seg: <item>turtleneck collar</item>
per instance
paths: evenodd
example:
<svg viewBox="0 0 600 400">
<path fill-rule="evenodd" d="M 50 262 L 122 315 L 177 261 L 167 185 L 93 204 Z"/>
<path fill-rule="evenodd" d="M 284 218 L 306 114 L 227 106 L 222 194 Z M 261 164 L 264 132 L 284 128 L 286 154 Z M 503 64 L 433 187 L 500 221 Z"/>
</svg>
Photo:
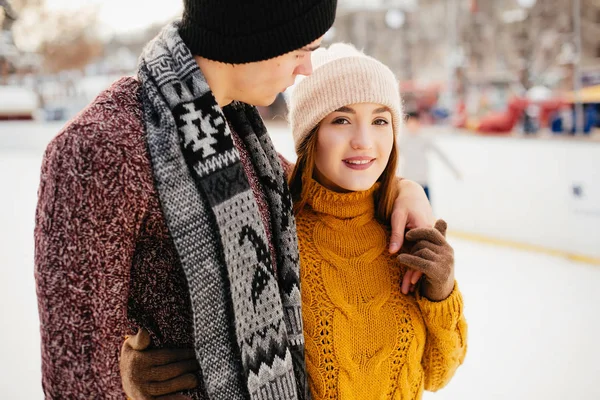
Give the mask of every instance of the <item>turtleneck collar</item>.
<svg viewBox="0 0 600 400">
<path fill-rule="evenodd" d="M 308 190 L 309 194 L 307 204 L 311 206 L 314 211 L 332 216 L 337 218 L 348 219 L 363 216 L 370 218 L 374 217 L 375 208 L 374 195 L 381 185 L 378 182 L 369 189 L 364 191 L 341 193 L 335 192 L 326 188 L 312 178 L 305 180 L 306 184 L 304 190 Z"/>
</svg>

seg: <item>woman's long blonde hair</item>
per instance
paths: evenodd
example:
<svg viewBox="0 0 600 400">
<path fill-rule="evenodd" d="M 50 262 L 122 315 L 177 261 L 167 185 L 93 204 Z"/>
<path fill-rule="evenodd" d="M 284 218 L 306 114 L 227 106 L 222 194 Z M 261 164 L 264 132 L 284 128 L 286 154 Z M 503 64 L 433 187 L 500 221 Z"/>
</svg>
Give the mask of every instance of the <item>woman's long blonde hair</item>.
<svg viewBox="0 0 600 400">
<path fill-rule="evenodd" d="M 303 186 L 307 179 L 313 178 L 319 126 L 317 124 L 300 144 L 297 150 L 298 156 L 295 166 L 289 178 L 289 185 L 293 202 L 293 211 L 296 216 L 301 212 L 307 203 L 309 194 L 308 191 L 303 191 Z M 396 141 L 396 137 L 394 134 L 394 141 L 389 160 L 387 166 L 378 180 L 381 184 L 379 190 L 375 195 L 375 216 L 383 224 L 389 225 L 394 203 L 398 194 L 398 183 L 396 177 L 396 173 L 398 158 L 398 151 Z"/>
</svg>

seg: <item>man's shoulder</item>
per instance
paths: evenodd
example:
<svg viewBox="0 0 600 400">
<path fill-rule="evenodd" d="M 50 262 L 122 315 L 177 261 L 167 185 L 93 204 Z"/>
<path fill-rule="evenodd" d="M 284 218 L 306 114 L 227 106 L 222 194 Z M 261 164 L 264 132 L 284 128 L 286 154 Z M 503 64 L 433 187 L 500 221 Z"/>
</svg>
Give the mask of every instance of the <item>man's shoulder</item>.
<svg viewBox="0 0 600 400">
<path fill-rule="evenodd" d="M 113 83 L 110 87 L 103 91 L 83 110 L 63 127 L 50 146 L 60 143 L 62 146 L 70 144 L 87 147 L 107 145 L 128 147 L 132 145 L 138 145 L 143 140 L 144 134 L 143 114 L 140 93 L 141 87 L 139 82 L 131 77 L 123 77 Z"/>
<path fill-rule="evenodd" d="M 85 168 L 94 171 L 117 171 L 122 170 L 124 165 L 132 166 L 134 171 L 145 171 L 150 169 L 149 155 L 145 141 L 145 131 L 140 92 L 141 87 L 139 82 L 132 78 L 121 78 L 97 96 L 95 100 L 70 121 L 65 126 L 51 142 L 47 147 L 44 158 L 45 164 L 52 168 L 66 169 L 73 168 Z"/>
</svg>

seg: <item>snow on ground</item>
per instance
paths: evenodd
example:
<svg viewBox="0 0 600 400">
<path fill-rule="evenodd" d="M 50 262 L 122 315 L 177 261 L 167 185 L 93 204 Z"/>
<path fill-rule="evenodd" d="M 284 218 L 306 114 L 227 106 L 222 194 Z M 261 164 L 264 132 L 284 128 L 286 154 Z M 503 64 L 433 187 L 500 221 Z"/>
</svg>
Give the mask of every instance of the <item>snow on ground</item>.
<svg viewBox="0 0 600 400">
<path fill-rule="evenodd" d="M 448 386 L 437 393 L 425 393 L 425 400 L 563 399 L 600 400 L 600 387 L 596 382 L 600 374 L 600 315 L 596 288 L 600 285 L 600 267 L 577 263 L 554 257 L 480 244 L 451 238 L 456 254 L 456 275 L 465 299 L 465 310 L 469 325 L 469 348 L 466 360 Z M 0 399 L 42 399 L 40 363 L 39 330 L 33 273 L 33 237 L 34 215 L 41 159 L 45 145 L 60 128 L 61 124 L 0 123 L 0 241 L 3 245 L 0 257 L 0 295 L 2 328 L 0 332 Z M 276 146 L 288 159 L 294 159 L 290 133 L 279 125 L 271 131 Z"/>
</svg>

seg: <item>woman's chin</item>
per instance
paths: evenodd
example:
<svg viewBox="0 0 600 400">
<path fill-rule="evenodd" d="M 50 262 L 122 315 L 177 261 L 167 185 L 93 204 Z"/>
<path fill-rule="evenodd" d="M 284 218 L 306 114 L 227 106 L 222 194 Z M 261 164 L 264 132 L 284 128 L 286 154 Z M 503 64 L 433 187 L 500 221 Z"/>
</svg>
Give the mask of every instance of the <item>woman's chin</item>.
<svg viewBox="0 0 600 400">
<path fill-rule="evenodd" d="M 338 185 L 341 187 L 345 190 L 347 191 L 351 191 L 356 192 L 369 190 L 376 182 L 376 181 L 371 182 L 363 181 L 357 181 L 353 182 L 344 182 L 344 185 Z"/>
</svg>

